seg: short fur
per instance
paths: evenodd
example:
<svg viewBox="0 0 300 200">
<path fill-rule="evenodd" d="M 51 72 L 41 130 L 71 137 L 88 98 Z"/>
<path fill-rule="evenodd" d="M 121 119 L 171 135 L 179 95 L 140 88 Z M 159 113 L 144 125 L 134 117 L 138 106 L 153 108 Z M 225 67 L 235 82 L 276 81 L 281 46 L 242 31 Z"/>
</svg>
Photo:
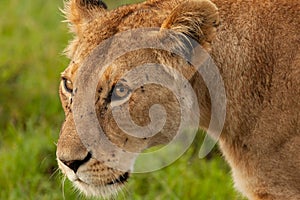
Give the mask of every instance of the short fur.
<svg viewBox="0 0 300 200">
<path fill-rule="evenodd" d="M 226 120 L 219 142 L 220 147 L 231 168 L 236 188 L 251 200 L 279 200 L 286 199 L 293 200 L 300 199 L 300 57 L 300 2 L 296 0 L 261 0 L 257 1 L 219 0 L 183 0 L 149 0 L 143 3 L 125 6 L 109 11 L 101 1 L 91 0 L 70 0 L 66 5 L 65 13 L 75 35 L 65 52 L 72 62 L 62 74 L 64 80 L 75 81 L 76 73 L 84 60 L 100 42 L 120 32 L 141 27 L 159 27 L 178 31 L 195 39 L 210 53 L 219 69 L 224 82 L 227 98 Z M 125 72 L 138 65 L 145 63 L 159 63 L 169 65 L 186 72 L 185 76 L 189 78 L 198 96 L 201 113 L 201 127 L 207 128 L 210 117 L 210 104 L 208 91 L 201 78 L 189 76 L 189 64 L 181 59 L 161 50 L 146 49 L 129 53 L 123 58 L 116 60 L 99 80 L 99 92 L 96 96 L 99 122 L 109 139 L 126 150 L 140 151 L 154 145 L 168 142 L 178 124 L 179 104 L 169 90 L 153 85 L 149 85 L 135 91 L 130 100 L 132 118 L 139 125 L 149 124 L 149 117 L 144 110 L 156 103 L 163 105 L 171 118 L 167 120 L 165 127 L 157 137 L 141 139 L 128 136 L 117 127 L 106 99 L 113 86 Z M 72 96 L 63 86 L 63 80 L 60 87 L 60 96 L 66 115 L 57 146 L 57 157 L 60 168 L 76 186 L 88 195 L 108 195 L 120 187 L 122 183 L 108 184 L 126 173 L 104 165 L 102 160 L 95 159 L 84 146 L 77 135 L 72 114 Z M 87 160 L 74 170 L 74 161 Z M 113 155 L 107 155 L 102 159 L 113 159 Z M 127 166 L 130 173 L 131 166 Z M 152 91 L 158 91 L 155 95 Z"/>
</svg>

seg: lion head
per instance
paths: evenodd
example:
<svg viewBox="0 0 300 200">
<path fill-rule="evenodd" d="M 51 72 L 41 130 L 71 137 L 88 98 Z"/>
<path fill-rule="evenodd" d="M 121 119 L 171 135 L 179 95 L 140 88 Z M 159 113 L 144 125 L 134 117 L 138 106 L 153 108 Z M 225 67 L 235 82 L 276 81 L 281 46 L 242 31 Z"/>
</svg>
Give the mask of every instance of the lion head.
<svg viewBox="0 0 300 200">
<path fill-rule="evenodd" d="M 185 55 L 187 51 L 192 51 L 194 47 L 190 39 L 197 41 L 206 50 L 210 50 L 210 45 L 215 36 L 216 28 L 219 22 L 217 7 L 208 0 L 194 1 L 173 0 L 168 1 L 150 0 L 139 4 L 124 6 L 108 12 L 102 0 L 71 0 L 65 4 L 65 13 L 71 29 L 75 35 L 65 52 L 71 61 L 62 75 L 61 82 L 59 89 L 60 98 L 65 112 L 65 121 L 62 127 L 57 146 L 57 158 L 60 169 L 84 194 L 91 196 L 108 196 L 114 193 L 126 183 L 132 171 L 136 155 L 146 149 L 156 145 L 168 143 L 174 136 L 180 124 L 181 117 L 180 102 L 170 89 L 154 82 L 136 87 L 135 84 L 141 80 L 141 73 L 144 78 L 162 76 L 161 80 L 170 78 L 172 83 L 176 83 L 176 77 L 170 77 L 170 70 L 175 69 L 187 80 L 194 84 L 204 80 L 194 76 L 195 72 L 190 63 L 179 54 Z M 80 108 L 85 109 L 83 101 L 87 99 L 95 108 L 89 113 L 96 116 L 97 123 L 105 135 L 106 141 L 99 145 L 97 152 L 91 147 L 85 144 L 97 139 L 90 135 L 86 134 L 95 124 L 86 120 L 89 114 L 81 113 Z M 138 48 L 111 59 L 118 50 L 133 46 L 134 40 L 139 42 L 142 40 L 150 45 L 157 41 L 175 52 L 152 48 Z M 139 127 L 146 127 L 154 121 L 153 128 L 160 126 L 160 118 L 165 118 L 163 126 L 155 135 L 131 133 L 131 124 L 135 124 Z M 120 117 L 126 113 L 130 116 L 132 123 L 123 124 L 128 129 L 120 128 L 113 112 L 119 113 Z M 204 125 L 209 123 L 209 106 L 200 104 L 201 112 L 207 115 L 201 115 L 201 121 Z M 202 99 L 207 99 L 207 88 L 200 86 L 198 96 L 200 102 L 210 102 Z M 160 104 L 165 109 L 160 115 L 151 115 L 152 105 Z M 126 78 L 128 73 L 133 71 L 139 66 L 143 66 L 143 72 L 133 72 L 130 79 Z M 101 77 L 91 71 L 89 67 L 96 68 L 101 71 Z M 114 39 L 117 35 L 127 31 L 127 36 Z M 106 149 L 99 147 L 107 142 L 112 144 Z M 85 98 L 89 90 L 92 90 L 92 98 Z M 95 88 L 89 88 L 88 82 L 94 82 Z M 132 156 L 126 157 L 126 152 L 135 152 Z M 173 31 L 172 37 L 168 34 L 168 30 Z M 157 65 L 161 66 L 160 71 L 156 70 Z M 129 33 L 131 40 L 126 40 Z M 77 133 L 80 126 L 81 134 Z M 140 30 L 134 32 L 130 30 Z M 160 107 L 155 108 L 159 111 Z M 150 117 L 148 113 L 150 109 Z"/>
</svg>

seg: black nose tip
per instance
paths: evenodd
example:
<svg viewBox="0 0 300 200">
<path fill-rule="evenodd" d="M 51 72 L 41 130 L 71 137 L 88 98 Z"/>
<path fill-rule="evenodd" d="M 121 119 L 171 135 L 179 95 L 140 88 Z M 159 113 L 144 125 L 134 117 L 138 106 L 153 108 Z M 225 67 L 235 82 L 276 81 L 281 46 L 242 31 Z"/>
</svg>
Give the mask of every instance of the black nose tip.
<svg viewBox="0 0 300 200">
<path fill-rule="evenodd" d="M 62 162 L 76 173 L 79 167 L 85 163 L 89 161 L 92 156 L 90 152 L 88 152 L 87 156 L 82 160 L 70 160 L 72 161 L 61 160 L 61 162 Z"/>
</svg>

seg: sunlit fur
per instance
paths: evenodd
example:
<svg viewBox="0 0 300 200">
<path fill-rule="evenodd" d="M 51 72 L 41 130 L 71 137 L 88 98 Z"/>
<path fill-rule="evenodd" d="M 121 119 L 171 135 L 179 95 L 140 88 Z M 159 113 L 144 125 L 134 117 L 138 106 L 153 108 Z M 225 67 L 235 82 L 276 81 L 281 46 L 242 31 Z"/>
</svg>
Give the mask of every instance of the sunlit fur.
<svg viewBox="0 0 300 200">
<path fill-rule="evenodd" d="M 65 51 L 70 63 L 61 76 L 75 83 L 78 69 L 99 43 L 121 32 L 144 27 L 157 27 L 162 31 L 169 28 L 197 40 L 205 50 L 209 51 L 220 72 L 224 82 L 227 101 L 225 125 L 219 141 L 219 145 L 232 170 L 235 187 L 250 200 L 265 200 L 300 199 L 300 111 L 300 53 L 300 0 L 260 0 L 256 1 L 226 0 L 149 0 L 143 3 L 124 6 L 111 11 L 96 6 L 95 1 L 71 0 L 66 2 L 65 13 L 70 29 L 75 35 Z M 182 73 L 191 83 L 197 95 L 201 112 L 200 127 L 204 129 L 208 127 L 211 108 L 208 91 L 201 77 L 193 76 L 195 72 L 185 60 L 164 51 L 153 49 L 144 49 L 129 53 L 118 59 L 108 67 L 103 76 L 99 78 L 98 88 L 102 89 L 95 97 L 97 101 L 97 114 L 99 122 L 108 138 L 119 147 L 137 152 L 154 145 L 167 143 L 172 138 L 180 120 L 180 110 L 178 102 L 169 90 L 155 85 L 149 85 L 135 91 L 130 98 L 132 119 L 141 126 L 149 124 L 148 108 L 153 104 L 158 103 L 165 107 L 169 117 L 163 131 L 154 137 L 143 140 L 128 136 L 118 129 L 106 100 L 114 84 L 127 72 L 136 66 L 148 63 L 156 63 L 173 67 Z M 104 160 L 111 159 L 112 155 L 104 155 L 99 161 L 93 157 L 78 168 L 78 173 L 74 172 L 60 161 L 84 160 L 88 153 L 77 134 L 72 112 L 72 96 L 60 85 L 60 96 L 66 116 L 57 145 L 57 156 L 60 169 L 86 196 L 104 196 L 116 193 L 123 184 L 106 185 L 124 173 L 116 169 L 111 169 L 103 164 Z M 76 182 L 77 178 L 86 180 L 87 184 Z M 128 166 L 128 171 L 132 171 L 132 165 Z M 94 2 L 90 6 L 86 2 Z"/>
</svg>

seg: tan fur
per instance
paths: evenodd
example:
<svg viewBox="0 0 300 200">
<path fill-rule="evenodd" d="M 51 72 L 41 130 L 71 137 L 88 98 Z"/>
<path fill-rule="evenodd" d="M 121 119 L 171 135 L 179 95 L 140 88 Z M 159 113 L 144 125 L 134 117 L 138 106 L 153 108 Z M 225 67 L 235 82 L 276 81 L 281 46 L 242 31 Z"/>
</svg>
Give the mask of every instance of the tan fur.
<svg viewBox="0 0 300 200">
<path fill-rule="evenodd" d="M 225 86 L 227 101 L 226 119 L 224 128 L 219 141 L 220 147 L 231 168 L 236 188 L 251 200 L 277 200 L 286 199 L 293 200 L 300 199 L 300 86 L 300 4 L 298 0 L 263 0 L 259 1 L 213 0 L 213 4 L 207 0 L 149 0 L 143 3 L 121 7 L 108 12 L 103 6 L 95 6 L 97 1 L 71 0 L 66 5 L 66 16 L 76 36 L 65 51 L 71 61 L 67 69 L 62 73 L 62 77 L 74 82 L 77 71 L 85 59 L 100 42 L 120 32 L 141 27 L 161 27 L 161 30 L 172 29 L 196 39 L 207 50 L 211 50 L 211 54 L 221 73 Z M 157 136 L 142 139 L 129 136 L 118 128 L 106 99 L 113 85 L 128 71 L 136 66 L 146 63 L 159 63 L 172 66 L 183 73 L 185 77 L 189 78 L 198 96 L 201 113 L 201 127 L 207 128 L 210 118 L 210 102 L 207 88 L 200 77 L 189 75 L 194 73 L 185 61 L 164 51 L 152 49 L 144 49 L 129 53 L 115 61 L 106 71 L 104 76 L 100 78 L 96 97 L 98 118 L 100 124 L 108 138 L 120 147 L 130 151 L 141 151 L 151 146 L 168 142 L 179 125 L 179 104 L 174 95 L 167 89 L 151 84 L 135 91 L 129 101 L 133 121 L 139 125 L 147 125 L 150 119 L 147 112 L 152 104 L 158 103 L 165 107 L 169 117 L 163 129 Z M 61 100 L 66 114 L 66 120 L 63 125 L 57 147 L 57 155 L 59 166 L 69 179 L 87 195 L 108 195 L 123 184 L 106 185 L 118 177 L 123 176 L 124 172 L 105 166 L 102 160 L 95 159 L 93 155 L 74 172 L 67 165 L 75 161 L 83 160 L 88 156 L 88 152 L 77 135 L 72 113 L 72 96 L 63 88 L 63 81 L 60 87 Z M 114 163 L 114 155 L 105 155 L 103 159 L 111 159 Z"/>
</svg>

